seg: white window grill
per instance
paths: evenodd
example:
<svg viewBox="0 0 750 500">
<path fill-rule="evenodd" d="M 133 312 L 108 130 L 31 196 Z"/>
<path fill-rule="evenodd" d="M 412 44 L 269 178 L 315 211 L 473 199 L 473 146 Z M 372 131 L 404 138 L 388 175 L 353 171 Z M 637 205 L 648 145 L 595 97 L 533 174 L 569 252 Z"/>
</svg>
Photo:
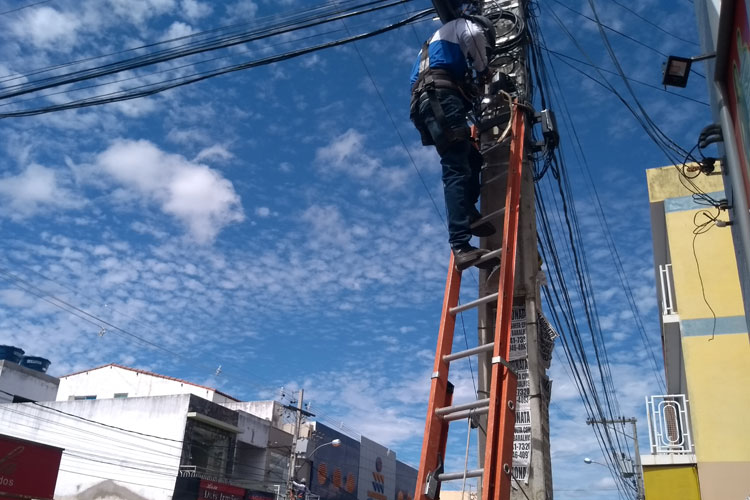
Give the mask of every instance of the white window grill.
<svg viewBox="0 0 750 500">
<path fill-rule="evenodd" d="M 674 297 L 672 271 L 672 264 L 665 264 L 659 266 L 661 287 L 662 305 L 662 312 L 663 316 L 674 316 L 677 312 Z"/>
<path fill-rule="evenodd" d="M 646 398 L 651 454 L 693 454 L 694 452 L 690 429 L 687 405 L 688 401 L 684 394 L 676 395 L 654 395 Z"/>
</svg>

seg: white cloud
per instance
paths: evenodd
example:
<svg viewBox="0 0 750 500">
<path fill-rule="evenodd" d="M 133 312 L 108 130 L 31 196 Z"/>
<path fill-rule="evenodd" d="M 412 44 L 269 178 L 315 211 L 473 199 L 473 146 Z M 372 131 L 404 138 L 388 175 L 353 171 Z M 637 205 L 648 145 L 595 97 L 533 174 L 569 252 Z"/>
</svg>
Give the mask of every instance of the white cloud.
<svg viewBox="0 0 750 500">
<path fill-rule="evenodd" d="M 197 19 L 208 16 L 212 12 L 213 8 L 209 3 L 201 2 L 197 0 L 182 0 L 181 4 L 182 10 L 186 17 L 190 19 Z"/>
<path fill-rule="evenodd" d="M 129 20 L 135 24 L 139 24 L 143 23 L 150 18 L 170 11 L 175 8 L 175 4 L 174 0 L 108 0 L 109 7 L 114 14 L 118 16 Z"/>
<path fill-rule="evenodd" d="M 202 149 L 195 157 L 193 160 L 195 162 L 199 162 L 207 159 L 210 160 L 229 160 L 235 157 L 233 154 L 223 146 L 219 145 L 214 145 L 207 148 Z"/>
<path fill-rule="evenodd" d="M 36 164 L 31 164 L 22 172 L 17 175 L 0 178 L 0 199 L 6 203 L 9 211 L 7 215 L 16 219 L 23 218 L 33 215 L 41 210 L 56 208 L 74 208 L 82 206 L 83 202 L 75 198 L 72 192 L 62 186 L 55 170 Z"/>
<path fill-rule="evenodd" d="M 269 208 L 264 206 L 260 206 L 262 207 L 257 207 L 255 210 L 255 214 L 260 217 L 266 217 L 270 216 L 271 212 Z"/>
<path fill-rule="evenodd" d="M 235 21 L 253 19 L 258 11 L 258 5 L 251 0 L 240 0 L 232 5 L 227 6 L 227 15 L 231 18 L 235 19 Z"/>
<path fill-rule="evenodd" d="M 174 21 L 170 26 L 162 37 L 163 40 L 169 40 L 183 37 L 188 36 L 194 33 L 193 28 L 189 25 L 185 23 L 178 21 Z"/>
<path fill-rule="evenodd" d="M 164 212 L 176 218 L 186 225 L 194 239 L 202 243 L 211 242 L 226 225 L 245 220 L 239 197 L 232 184 L 219 173 L 202 164 L 190 161 L 180 155 L 165 153 L 149 141 L 118 140 L 96 158 L 97 167 L 108 174 L 133 195 L 159 204 Z"/>
<path fill-rule="evenodd" d="M 37 47 L 62 50 L 71 48 L 77 42 L 77 32 L 81 24 L 75 16 L 61 12 L 53 8 L 44 6 L 36 9 L 29 10 L 13 27 L 14 33 L 25 41 L 29 41 Z"/>
<path fill-rule="evenodd" d="M 378 155 L 368 150 L 366 146 L 366 136 L 355 129 L 348 129 L 346 132 L 334 139 L 327 145 L 317 149 L 315 159 L 319 169 L 324 173 L 344 174 L 358 181 L 367 181 L 369 186 L 375 181 L 379 188 L 391 191 L 403 188 L 409 180 L 412 171 L 408 168 L 384 166 L 382 161 Z M 361 190 L 359 196 L 366 197 L 370 195 L 370 190 Z"/>
<path fill-rule="evenodd" d="M 364 148 L 365 136 L 354 129 L 349 129 L 344 134 L 333 140 L 326 146 L 319 148 L 316 153 L 316 160 L 324 170 L 330 170 L 345 173 L 354 177 L 364 179 L 370 178 L 381 166 L 380 160 L 367 154 Z"/>
</svg>

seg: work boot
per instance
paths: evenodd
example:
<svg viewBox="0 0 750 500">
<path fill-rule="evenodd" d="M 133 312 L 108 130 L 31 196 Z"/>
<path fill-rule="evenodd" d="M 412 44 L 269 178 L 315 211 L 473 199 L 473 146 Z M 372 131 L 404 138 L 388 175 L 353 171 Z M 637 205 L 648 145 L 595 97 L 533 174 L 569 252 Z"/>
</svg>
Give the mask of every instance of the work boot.
<svg viewBox="0 0 750 500">
<path fill-rule="evenodd" d="M 478 221 L 482 217 L 477 211 L 476 217 L 473 218 L 470 227 L 471 234 L 475 236 L 482 237 L 486 237 L 490 236 L 496 232 L 494 225 L 487 221 L 484 222 L 475 226 L 474 227 L 474 223 Z"/>
<path fill-rule="evenodd" d="M 478 259 L 489 252 L 489 250 L 476 248 L 468 244 L 465 246 L 457 249 L 453 249 L 454 261 L 456 267 L 459 271 L 463 271 L 465 269 L 474 265 Z"/>
</svg>

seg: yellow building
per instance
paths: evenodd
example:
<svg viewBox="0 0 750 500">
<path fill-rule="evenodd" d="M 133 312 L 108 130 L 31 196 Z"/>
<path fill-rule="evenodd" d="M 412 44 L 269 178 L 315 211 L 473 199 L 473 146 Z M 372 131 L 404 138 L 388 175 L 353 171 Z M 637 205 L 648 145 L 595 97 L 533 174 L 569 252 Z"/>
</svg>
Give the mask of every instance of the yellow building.
<svg viewBox="0 0 750 500">
<path fill-rule="evenodd" d="M 726 213 L 697 203 L 691 191 L 681 182 L 678 168 L 672 166 L 647 170 L 654 250 L 654 261 L 662 318 L 662 338 L 667 394 L 647 397 L 651 453 L 642 455 L 646 500 L 746 500 L 750 495 L 750 344 L 730 228 L 717 221 L 727 221 Z M 696 189 L 718 200 L 725 198 L 721 173 L 711 175 L 700 174 L 692 180 Z"/>
</svg>

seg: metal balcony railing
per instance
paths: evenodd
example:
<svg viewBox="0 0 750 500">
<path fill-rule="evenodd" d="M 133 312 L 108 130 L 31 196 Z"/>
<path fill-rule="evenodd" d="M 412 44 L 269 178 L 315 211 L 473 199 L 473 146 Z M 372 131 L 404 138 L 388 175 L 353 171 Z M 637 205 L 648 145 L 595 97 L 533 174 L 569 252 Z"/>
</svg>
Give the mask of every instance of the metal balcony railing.
<svg viewBox="0 0 750 500">
<path fill-rule="evenodd" d="M 224 478 L 224 474 L 219 474 L 215 471 L 211 469 L 199 467 L 194 465 L 186 465 L 184 464 L 179 466 L 179 471 L 178 473 L 179 477 L 190 477 L 199 478 L 211 481 L 221 482 Z"/>
<path fill-rule="evenodd" d="M 677 313 L 672 282 L 672 264 L 665 264 L 659 266 L 661 288 L 662 304 L 662 312 L 663 316 L 672 316 Z"/>
<path fill-rule="evenodd" d="M 651 454 L 693 454 L 694 450 L 691 436 L 687 405 L 688 401 L 684 394 L 676 395 L 654 395 L 646 398 L 646 403 L 649 427 L 649 436 L 651 448 Z"/>
</svg>

